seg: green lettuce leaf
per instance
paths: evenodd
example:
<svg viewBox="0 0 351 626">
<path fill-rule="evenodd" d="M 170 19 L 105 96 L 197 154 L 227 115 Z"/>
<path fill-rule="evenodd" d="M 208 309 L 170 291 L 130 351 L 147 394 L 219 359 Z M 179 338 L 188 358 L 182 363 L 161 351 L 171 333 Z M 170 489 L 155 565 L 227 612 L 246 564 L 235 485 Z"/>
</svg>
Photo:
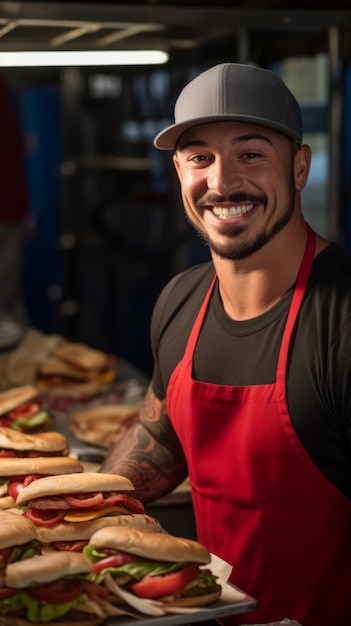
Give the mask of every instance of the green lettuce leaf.
<svg viewBox="0 0 351 626">
<path fill-rule="evenodd" d="M 19 611 L 25 609 L 26 613 L 26 618 L 33 623 L 47 623 L 57 618 L 63 618 L 71 609 L 78 608 L 81 603 L 81 599 L 78 598 L 69 602 L 60 604 L 44 604 L 32 598 L 24 591 L 21 591 L 10 598 L 0 600 L 0 611 L 4 614 Z"/>
<path fill-rule="evenodd" d="M 12 422 L 12 427 L 16 430 L 22 430 L 23 427 L 29 428 L 33 428 L 42 424 L 46 422 L 49 417 L 49 413 L 43 409 L 41 411 L 29 418 L 21 417 L 18 418 Z"/>
<path fill-rule="evenodd" d="M 36 555 L 37 554 L 36 547 L 40 545 L 38 541 L 34 540 L 28 544 L 24 545 L 15 546 L 12 551 L 9 559 L 9 563 L 15 562 L 17 561 L 26 559 Z"/>
</svg>

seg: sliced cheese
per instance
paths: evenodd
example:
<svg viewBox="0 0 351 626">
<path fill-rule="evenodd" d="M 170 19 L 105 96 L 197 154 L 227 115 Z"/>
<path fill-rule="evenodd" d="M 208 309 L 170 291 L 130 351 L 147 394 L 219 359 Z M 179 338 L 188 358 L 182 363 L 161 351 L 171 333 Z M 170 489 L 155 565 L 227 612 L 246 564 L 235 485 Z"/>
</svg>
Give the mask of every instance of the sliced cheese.
<svg viewBox="0 0 351 626">
<path fill-rule="evenodd" d="M 95 511 L 74 510 L 70 510 L 64 517 L 64 521 L 71 522 L 80 522 L 87 521 L 111 514 L 129 514 L 128 510 L 121 506 L 114 506 L 103 509 Z"/>
</svg>

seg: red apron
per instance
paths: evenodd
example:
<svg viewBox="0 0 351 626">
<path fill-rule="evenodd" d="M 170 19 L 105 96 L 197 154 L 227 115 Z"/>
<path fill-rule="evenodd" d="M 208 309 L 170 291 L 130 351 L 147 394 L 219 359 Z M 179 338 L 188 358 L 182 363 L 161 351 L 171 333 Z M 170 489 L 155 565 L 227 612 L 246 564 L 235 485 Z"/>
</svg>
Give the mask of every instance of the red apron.
<svg viewBox="0 0 351 626">
<path fill-rule="evenodd" d="M 280 621 L 286 617 L 297 620 L 304 626 L 351 626 L 351 501 L 334 487 L 314 464 L 299 440 L 290 418 L 286 398 L 286 369 L 291 336 L 306 288 L 315 250 L 315 234 L 308 228 L 308 241 L 295 288 L 281 345 L 275 384 L 235 387 L 199 382 L 192 379 L 192 361 L 196 344 L 216 279 L 212 283 L 191 332 L 183 358 L 171 376 L 166 399 L 169 416 L 182 444 L 188 463 L 198 537 L 210 551 L 233 565 L 230 581 L 258 600 L 259 610 L 248 615 L 223 619 L 226 624 L 252 624 Z"/>
</svg>

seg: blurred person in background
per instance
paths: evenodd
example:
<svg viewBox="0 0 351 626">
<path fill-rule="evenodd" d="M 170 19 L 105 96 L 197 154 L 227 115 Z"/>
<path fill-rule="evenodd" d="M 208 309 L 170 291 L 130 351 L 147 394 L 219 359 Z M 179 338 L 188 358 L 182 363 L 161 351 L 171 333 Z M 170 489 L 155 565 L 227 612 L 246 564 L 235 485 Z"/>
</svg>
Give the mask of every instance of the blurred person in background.
<svg viewBox="0 0 351 626">
<path fill-rule="evenodd" d="M 28 321 L 24 293 L 23 277 L 25 248 L 29 233 L 31 215 L 30 210 L 28 188 L 25 169 L 25 153 L 23 136 L 15 104 L 13 91 L 8 77 L 4 74 L 0 74 L 0 194 L 0 344 L 0 349 L 10 349 L 16 346 L 21 340 L 26 330 Z"/>
</svg>

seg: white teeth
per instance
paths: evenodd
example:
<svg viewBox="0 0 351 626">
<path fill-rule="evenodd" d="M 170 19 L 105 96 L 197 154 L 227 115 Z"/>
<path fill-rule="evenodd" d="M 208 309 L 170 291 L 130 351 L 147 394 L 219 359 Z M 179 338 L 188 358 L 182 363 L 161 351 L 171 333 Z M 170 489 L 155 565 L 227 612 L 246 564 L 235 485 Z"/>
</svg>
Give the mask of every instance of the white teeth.
<svg viewBox="0 0 351 626">
<path fill-rule="evenodd" d="M 245 214 L 253 208 L 254 204 L 249 205 L 233 206 L 228 208 L 226 207 L 213 207 L 212 212 L 218 217 L 224 219 L 232 217 L 240 217 Z"/>
</svg>

